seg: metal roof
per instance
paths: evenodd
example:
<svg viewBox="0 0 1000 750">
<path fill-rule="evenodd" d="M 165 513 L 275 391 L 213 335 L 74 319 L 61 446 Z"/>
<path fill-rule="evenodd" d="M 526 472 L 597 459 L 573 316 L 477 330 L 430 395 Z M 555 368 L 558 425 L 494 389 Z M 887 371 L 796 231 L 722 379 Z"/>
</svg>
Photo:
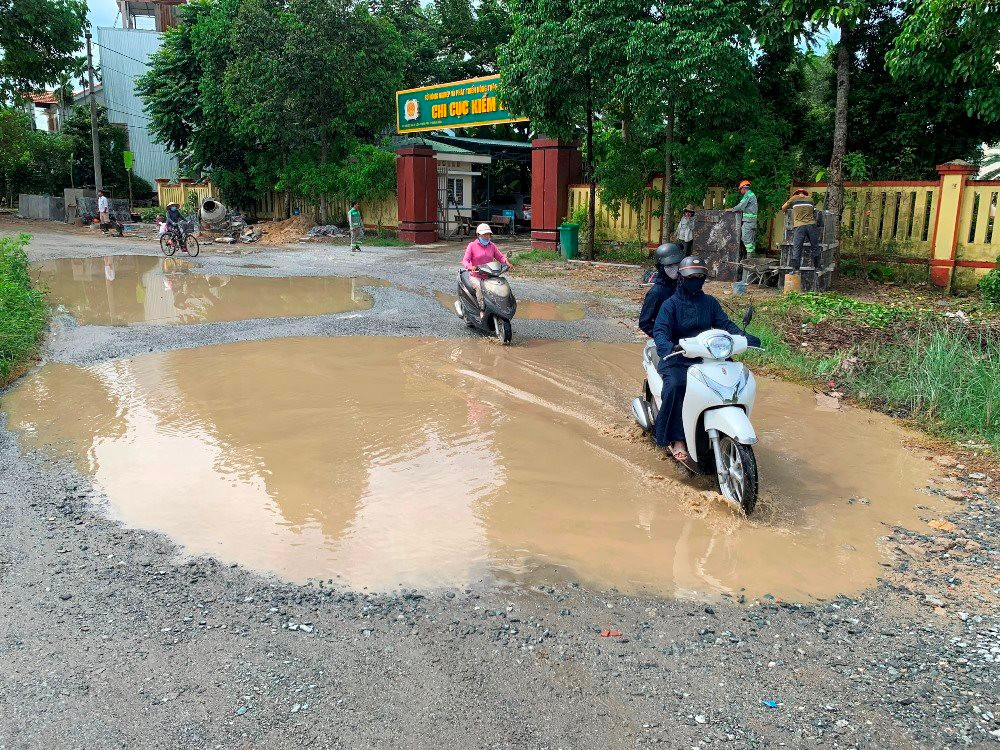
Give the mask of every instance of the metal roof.
<svg viewBox="0 0 1000 750">
<path fill-rule="evenodd" d="M 466 148 L 476 153 L 485 153 L 490 154 L 500 151 L 518 151 L 531 152 L 531 142 L 457 136 L 434 133 L 430 137 L 435 140 Z"/>
<path fill-rule="evenodd" d="M 475 152 L 453 145 L 426 138 L 416 137 L 393 139 L 393 149 L 414 146 L 427 146 L 432 148 L 436 152 L 445 154 L 460 155 L 474 155 Z"/>
</svg>

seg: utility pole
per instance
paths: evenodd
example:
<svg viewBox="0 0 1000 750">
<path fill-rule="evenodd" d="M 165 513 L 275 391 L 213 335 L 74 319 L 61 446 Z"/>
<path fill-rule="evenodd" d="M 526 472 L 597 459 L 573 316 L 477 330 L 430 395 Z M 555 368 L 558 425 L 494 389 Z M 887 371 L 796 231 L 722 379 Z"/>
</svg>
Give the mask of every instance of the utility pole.
<svg viewBox="0 0 1000 750">
<path fill-rule="evenodd" d="M 92 35 L 89 29 L 85 32 L 87 59 L 87 66 L 90 94 L 90 105 L 95 186 L 95 190 L 99 192 L 103 189 L 102 171 L 98 130 L 98 117 L 92 56 Z"/>
</svg>

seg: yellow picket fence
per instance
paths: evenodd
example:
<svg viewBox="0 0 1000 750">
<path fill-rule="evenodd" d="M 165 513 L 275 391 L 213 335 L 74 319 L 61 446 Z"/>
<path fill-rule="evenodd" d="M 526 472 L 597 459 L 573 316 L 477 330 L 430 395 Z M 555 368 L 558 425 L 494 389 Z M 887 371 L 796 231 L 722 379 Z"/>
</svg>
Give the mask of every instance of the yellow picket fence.
<svg viewBox="0 0 1000 750">
<path fill-rule="evenodd" d="M 199 207 L 201 202 L 208 197 L 219 197 L 211 182 L 201 183 L 193 183 L 181 182 L 173 183 L 161 181 L 157 181 L 158 204 L 163 207 L 174 201 L 183 207 L 191 194 L 197 195 Z"/>
<path fill-rule="evenodd" d="M 939 167 L 940 179 L 936 181 L 881 181 L 846 184 L 841 229 L 841 251 L 844 256 L 856 255 L 891 262 L 929 265 L 931 280 L 940 286 L 970 288 L 990 269 L 997 267 L 1000 254 L 1000 228 L 997 217 L 1000 206 L 1000 181 L 977 181 L 968 179 L 975 170 L 963 162 L 950 162 Z M 639 212 L 625 204 L 616 212 L 605 206 L 598 196 L 598 233 L 606 239 L 618 241 L 640 241 L 652 246 L 659 242 L 661 225 L 659 200 L 649 197 Z M 758 248 L 774 249 L 784 238 L 784 216 L 777 212 L 771 219 L 759 222 Z M 578 184 L 569 187 L 569 215 L 588 204 L 590 185 Z M 704 210 L 724 208 L 726 189 L 715 187 L 709 189 L 701 205 Z M 825 182 L 803 185 L 821 207 L 828 189 Z M 652 195 L 662 192 L 662 177 L 650 184 Z M 681 207 L 674 205 L 675 222 Z"/>
<path fill-rule="evenodd" d="M 366 226 L 373 229 L 379 226 L 386 230 L 395 231 L 399 225 L 397 197 L 393 195 L 386 199 L 377 201 L 359 201 L 359 208 Z M 281 219 L 289 213 L 285 207 L 285 194 L 271 191 L 257 198 L 256 205 L 256 216 L 262 219 Z M 346 215 L 349 207 L 347 199 L 330 198 L 327 205 L 328 220 L 335 224 L 346 224 Z M 291 203 L 291 209 L 318 222 L 320 218 L 320 203 L 301 198 L 293 197 Z"/>
<path fill-rule="evenodd" d="M 638 241 L 649 246 L 654 246 L 660 243 L 662 225 L 661 200 L 648 196 L 639 211 L 624 203 L 617 211 L 610 208 L 600 199 L 600 191 L 598 187 L 598 198 L 595 215 L 599 235 L 608 240 L 622 242 Z M 572 215 L 577 209 L 588 205 L 590 185 L 586 184 L 576 184 L 569 187 L 568 214 Z M 710 187 L 699 207 L 706 210 L 724 209 L 725 189 L 719 187 Z M 651 194 L 662 195 L 663 177 L 650 182 Z M 671 225 L 675 227 L 683 207 L 675 203 Z M 767 238 L 769 225 L 765 222 L 759 235 Z"/>
</svg>

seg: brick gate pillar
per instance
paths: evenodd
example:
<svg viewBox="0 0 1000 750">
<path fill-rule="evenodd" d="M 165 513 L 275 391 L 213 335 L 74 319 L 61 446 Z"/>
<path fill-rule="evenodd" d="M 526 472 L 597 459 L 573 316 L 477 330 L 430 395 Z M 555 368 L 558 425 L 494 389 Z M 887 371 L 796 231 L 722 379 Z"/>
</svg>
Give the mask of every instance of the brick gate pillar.
<svg viewBox="0 0 1000 750">
<path fill-rule="evenodd" d="M 977 172 L 977 168 L 967 162 L 960 160 L 955 160 L 935 167 L 940 176 L 937 211 L 931 248 L 930 271 L 930 280 L 934 285 L 950 290 L 953 278 L 962 212 L 962 203 L 968 178 Z"/>
<path fill-rule="evenodd" d="M 570 185 L 581 180 L 581 157 L 577 145 L 563 142 L 556 139 L 539 138 L 532 141 L 531 242 L 533 248 L 556 250 L 558 242 L 558 227 L 566 218 Z"/>
<path fill-rule="evenodd" d="M 436 157 L 432 148 L 424 146 L 402 147 L 397 152 L 397 189 L 399 238 L 406 241 L 417 243 L 433 242 L 437 240 L 438 178 Z"/>
</svg>

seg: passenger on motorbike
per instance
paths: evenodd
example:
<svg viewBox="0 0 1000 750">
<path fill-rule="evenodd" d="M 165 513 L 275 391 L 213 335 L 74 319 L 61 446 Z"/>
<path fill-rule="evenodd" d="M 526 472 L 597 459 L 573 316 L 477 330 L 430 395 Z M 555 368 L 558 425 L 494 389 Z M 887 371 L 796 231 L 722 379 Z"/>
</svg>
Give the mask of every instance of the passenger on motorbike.
<svg viewBox="0 0 1000 750">
<path fill-rule="evenodd" d="M 483 287 L 483 280 L 489 278 L 476 270 L 480 266 L 495 260 L 505 265 L 509 265 L 507 257 L 501 252 L 492 240 L 492 232 L 490 226 L 482 222 L 477 228 L 477 238 L 468 244 L 463 258 L 462 265 L 466 270 L 469 276 L 478 281 L 470 286 L 474 288 L 480 308 L 480 317 L 485 316 L 485 301 Z"/>
<path fill-rule="evenodd" d="M 673 295 L 677 287 L 678 268 L 684 254 L 680 245 L 673 243 L 666 243 L 661 245 L 655 250 L 656 270 L 652 286 L 646 295 L 642 305 L 639 317 L 639 328 L 648 336 L 652 337 L 654 324 L 658 313 L 663 303 Z"/>
<path fill-rule="evenodd" d="M 698 361 L 680 355 L 667 358 L 681 339 L 692 337 L 712 328 L 724 330 L 732 334 L 745 336 L 751 346 L 761 346 L 758 338 L 743 331 L 729 319 L 718 300 L 702 291 L 708 271 L 705 261 L 698 257 L 690 256 L 681 260 L 678 271 L 680 278 L 676 293 L 662 304 L 653 327 L 653 335 L 660 360 L 657 370 L 663 379 L 661 407 L 656 417 L 654 431 L 657 445 L 668 446 L 675 459 L 682 462 L 688 458 L 684 437 L 682 410 L 686 388 L 687 368 Z"/>
</svg>

